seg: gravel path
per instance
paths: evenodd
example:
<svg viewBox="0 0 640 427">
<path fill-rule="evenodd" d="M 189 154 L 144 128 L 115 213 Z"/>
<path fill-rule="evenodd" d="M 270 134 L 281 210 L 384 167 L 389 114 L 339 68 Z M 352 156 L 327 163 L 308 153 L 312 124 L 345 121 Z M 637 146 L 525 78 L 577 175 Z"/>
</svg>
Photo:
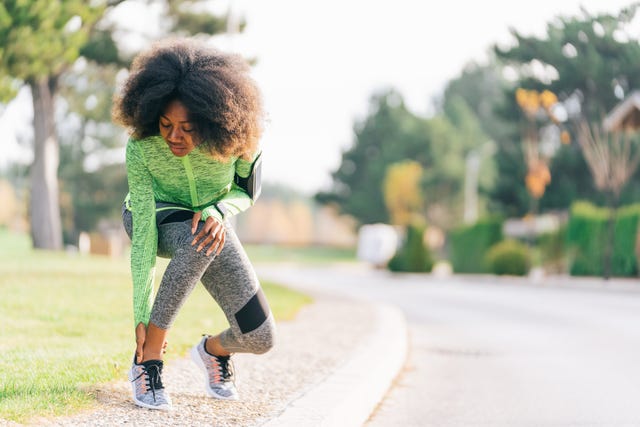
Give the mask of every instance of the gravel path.
<svg viewBox="0 0 640 427">
<path fill-rule="evenodd" d="M 136 407 L 130 399 L 131 389 L 127 381 L 100 386 L 95 390 L 100 408 L 94 411 L 63 418 L 33 420 L 33 425 L 62 426 L 109 426 L 124 425 L 143 426 L 160 425 L 183 426 L 251 426 L 261 425 L 284 410 L 290 402 L 301 396 L 333 371 L 347 359 L 350 353 L 370 331 L 374 318 L 373 310 L 364 303 L 315 294 L 315 303 L 302 309 L 293 322 L 279 322 L 276 346 L 268 354 L 260 355 L 236 354 L 234 358 L 238 387 L 241 397 L 238 402 L 218 401 L 205 396 L 203 375 L 189 359 L 182 359 L 169 363 L 165 368 L 165 384 L 172 397 L 174 409 L 170 412 L 154 411 Z"/>
</svg>

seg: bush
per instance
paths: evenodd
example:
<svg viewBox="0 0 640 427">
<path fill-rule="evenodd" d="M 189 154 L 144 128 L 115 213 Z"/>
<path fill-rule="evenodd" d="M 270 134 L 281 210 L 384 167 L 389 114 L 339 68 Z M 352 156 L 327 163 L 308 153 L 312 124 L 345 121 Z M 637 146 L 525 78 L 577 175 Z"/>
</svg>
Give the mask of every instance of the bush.
<svg viewBox="0 0 640 427">
<path fill-rule="evenodd" d="M 433 260 L 429 249 L 424 242 L 424 233 L 425 229 L 422 225 L 407 225 L 406 233 L 406 237 L 402 247 L 389 262 L 387 266 L 390 271 L 399 272 L 430 272 L 433 266 Z"/>
<path fill-rule="evenodd" d="M 636 246 L 637 242 L 638 226 L 640 218 L 640 204 L 635 204 L 626 207 L 620 208 L 617 213 L 614 233 L 615 237 L 611 268 L 612 275 L 617 276 L 633 277 L 638 275 L 638 261 L 636 255 Z"/>
<path fill-rule="evenodd" d="M 586 202 L 576 202 L 571 207 L 567 233 L 567 242 L 573 259 L 570 268 L 570 275 L 581 275 L 602 276 L 604 272 L 604 251 L 607 244 L 608 231 L 609 209 L 598 207 Z M 640 204 L 636 204 L 621 208 L 617 211 L 614 226 L 614 240 L 611 261 L 611 275 L 619 277 L 633 277 L 638 275 L 638 261 L 635 254 L 640 216 Z"/>
<path fill-rule="evenodd" d="M 450 242 L 449 251 L 450 259 L 453 269 L 457 273 L 484 273 L 488 271 L 484 262 L 485 256 L 490 247 L 502 240 L 502 219 L 497 217 L 491 217 L 480 220 L 476 224 L 469 226 L 463 226 L 456 229 L 451 232 L 449 238 Z"/>
<path fill-rule="evenodd" d="M 487 253 L 485 261 L 489 272 L 499 275 L 515 275 L 522 276 L 528 273 L 531 263 L 529 249 L 525 244 L 515 240 L 509 239 L 496 244 L 491 247 Z"/>
<path fill-rule="evenodd" d="M 597 207 L 587 202 L 575 202 L 570 209 L 570 215 L 567 227 L 567 243 L 571 251 L 572 260 L 570 270 L 570 275 L 587 276 L 601 276 L 603 273 L 603 262 L 604 250 L 606 242 L 606 231 L 608 215 L 607 209 Z"/>
</svg>

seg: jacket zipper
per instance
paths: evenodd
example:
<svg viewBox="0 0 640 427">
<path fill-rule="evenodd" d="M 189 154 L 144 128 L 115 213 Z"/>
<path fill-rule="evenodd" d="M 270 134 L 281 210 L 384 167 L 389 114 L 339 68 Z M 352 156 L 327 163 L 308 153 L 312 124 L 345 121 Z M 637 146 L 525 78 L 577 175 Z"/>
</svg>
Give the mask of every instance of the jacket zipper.
<svg viewBox="0 0 640 427">
<path fill-rule="evenodd" d="M 182 162 L 188 179 L 191 199 L 192 203 L 192 206 L 199 206 L 200 204 L 197 192 L 196 185 L 191 164 L 188 155 L 183 157 L 182 158 Z"/>
</svg>

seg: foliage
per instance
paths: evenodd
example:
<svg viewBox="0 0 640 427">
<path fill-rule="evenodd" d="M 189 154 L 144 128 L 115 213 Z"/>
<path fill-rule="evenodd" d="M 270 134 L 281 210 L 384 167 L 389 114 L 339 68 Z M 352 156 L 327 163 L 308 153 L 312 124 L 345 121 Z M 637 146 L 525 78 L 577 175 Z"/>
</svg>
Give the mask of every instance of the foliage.
<svg viewBox="0 0 640 427">
<path fill-rule="evenodd" d="M 622 10 L 616 15 L 601 14 L 593 15 L 583 10 L 583 17 L 559 17 L 547 24 L 547 31 L 543 37 L 525 36 L 514 30 L 512 34 L 515 39 L 515 45 L 506 49 L 494 48 L 498 57 L 516 68 L 522 83 L 529 83 L 522 86 L 540 89 L 548 89 L 564 100 L 573 95 L 578 97 L 580 115 L 590 120 L 599 120 L 611 110 L 621 99 L 620 95 L 640 86 L 640 46 L 626 25 L 633 20 L 637 8 L 635 4 Z"/>
<path fill-rule="evenodd" d="M 547 24 L 546 35 L 527 37 L 513 30 L 515 43 L 507 48 L 493 48 L 498 60 L 517 74 L 517 80 L 494 105 L 502 122 L 520 123 L 523 117 L 516 104 L 515 87 L 541 92 L 548 90 L 556 94 L 566 116 L 565 127 L 571 134 L 571 143 L 567 145 L 558 144 L 559 132 L 550 139 L 554 153 L 550 169 L 553 180 L 540 200 L 539 209 L 566 208 L 576 199 L 602 201 L 601 195 L 594 191 L 589 170 L 577 145 L 576 132 L 572 124 L 578 118 L 598 123 L 622 98 L 640 85 L 640 45 L 636 34 L 630 31 L 629 23 L 635 16 L 636 6 L 634 5 L 613 15 L 593 15 L 584 10 L 581 16 L 557 18 Z M 514 127 L 499 140 L 496 156 L 500 178 L 491 196 L 497 209 L 509 216 L 519 216 L 528 211 L 528 197 L 521 184 L 524 178 L 524 166 L 518 128 Z M 631 184 L 621 196 L 621 202 L 626 203 L 640 198 L 639 186 Z M 636 184 L 640 183 L 640 174 L 636 172 L 631 181 Z"/>
<path fill-rule="evenodd" d="M 580 275 L 601 276 L 603 272 L 603 261 L 608 215 L 608 210 L 598 207 L 586 202 L 575 202 L 570 209 L 570 216 L 567 228 L 567 241 L 571 254 L 572 261 L 570 267 L 570 275 Z"/>
<path fill-rule="evenodd" d="M 450 232 L 449 237 L 449 253 L 450 259 L 454 272 L 461 273 L 482 273 L 487 272 L 487 267 L 484 262 L 484 258 L 488 250 L 496 243 L 502 240 L 502 226 L 503 222 L 502 218 L 496 217 L 487 217 L 479 221 L 472 225 L 466 225 L 460 226 Z"/>
<path fill-rule="evenodd" d="M 516 240 L 508 239 L 500 242 L 492 246 L 486 254 L 485 263 L 489 272 L 498 275 L 513 275 L 522 276 L 528 273 L 531 263 L 531 257 L 527 245 Z"/>
<path fill-rule="evenodd" d="M 361 224 L 381 222 L 389 222 L 383 194 L 384 177 L 388 167 L 395 163 L 411 160 L 417 162 L 424 171 L 421 186 L 427 204 L 427 220 L 440 226 L 449 225 L 461 217 L 461 206 L 465 166 L 465 154 L 475 142 L 465 140 L 463 133 L 445 116 L 441 115 L 428 119 L 417 116 L 410 112 L 397 92 L 391 90 L 372 96 L 367 117 L 354 125 L 355 140 L 353 146 L 342 154 L 341 164 L 333 174 L 333 184 L 330 190 L 316 194 L 316 200 L 323 204 L 335 203 L 343 213 L 351 215 Z"/>
<path fill-rule="evenodd" d="M 385 204 L 391 220 L 391 224 L 400 225 L 408 225 L 421 216 L 423 207 L 422 192 L 420 186 L 420 182 L 423 172 L 421 165 L 414 161 L 409 160 L 404 162 L 394 163 L 388 167 L 384 180 L 383 189 Z"/>
<path fill-rule="evenodd" d="M 401 248 L 392 258 L 388 264 L 388 270 L 396 272 L 427 272 L 431 271 L 433 264 L 432 254 L 424 241 L 425 226 L 413 223 L 406 226 L 406 233 L 405 240 Z"/>
<path fill-rule="evenodd" d="M 567 233 L 567 243 L 570 250 L 572 261 L 569 272 L 573 275 L 581 275 L 602 276 L 604 272 L 604 259 L 605 241 L 607 234 L 607 225 L 609 217 L 609 209 L 598 207 L 586 202 L 576 202 L 571 207 Z M 611 276 L 633 277 L 638 275 L 637 247 L 638 225 L 640 218 L 640 204 L 635 204 L 618 209 L 615 216 L 614 235 L 614 243 L 611 261 Z"/>
<path fill-rule="evenodd" d="M 361 224 L 381 222 L 388 222 L 389 218 L 385 206 L 382 190 L 385 171 L 390 164 L 408 159 L 413 159 L 423 166 L 429 163 L 429 141 L 426 137 L 426 124 L 424 120 L 410 113 L 405 106 L 401 97 L 397 92 L 389 91 L 371 97 L 368 116 L 354 126 L 355 139 L 353 147 L 343 153 L 341 164 L 332 175 L 334 184 L 332 191 L 318 194 L 315 198 L 322 203 L 337 203 L 342 212 L 353 216 Z"/>
<path fill-rule="evenodd" d="M 468 64 L 459 76 L 448 82 L 438 108 L 439 112 L 445 115 L 454 125 L 459 126 L 464 122 L 471 123 L 467 125 L 466 138 L 477 138 L 476 145 L 487 140 L 499 141 L 509 134 L 511 125 L 498 114 L 498 106 L 503 98 L 506 90 L 511 87 L 503 76 L 502 68 L 494 59 L 483 65 L 472 63 Z M 461 102 L 465 104 L 469 113 L 473 114 L 474 118 L 461 120 L 455 118 L 460 115 L 457 111 Z"/>
<path fill-rule="evenodd" d="M 628 181 L 637 169 L 640 161 L 640 151 L 639 146 L 640 138 L 631 135 L 627 132 L 608 132 L 595 124 L 591 126 L 582 120 L 578 125 L 578 140 L 588 166 L 592 174 L 595 186 L 601 191 L 611 194 L 616 202 Z"/>
<path fill-rule="evenodd" d="M 87 2 L 80 0 L 57 1 L 41 0 L 24 1 L 10 0 L 3 2 L 0 8 L 0 82 L 10 83 L 15 81 L 28 82 L 60 74 L 77 59 L 81 48 L 88 40 L 91 29 L 105 11 L 105 4 L 100 2 Z M 6 102 L 11 98 L 5 98 L 0 100 Z"/>
<path fill-rule="evenodd" d="M 618 276 L 637 277 L 639 272 L 638 259 L 638 235 L 640 216 L 640 204 L 635 204 L 620 208 L 616 214 L 614 246 L 611 263 L 612 274 Z"/>
</svg>

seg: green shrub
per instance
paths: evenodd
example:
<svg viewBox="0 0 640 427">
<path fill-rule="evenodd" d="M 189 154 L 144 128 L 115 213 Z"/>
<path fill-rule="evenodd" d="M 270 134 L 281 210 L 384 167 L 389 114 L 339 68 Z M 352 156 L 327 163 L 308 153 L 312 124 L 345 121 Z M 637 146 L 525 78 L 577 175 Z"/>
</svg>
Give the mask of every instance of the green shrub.
<svg viewBox="0 0 640 427">
<path fill-rule="evenodd" d="M 638 261 L 636 255 L 636 249 L 638 226 L 640 218 L 640 204 L 633 204 L 619 209 L 616 217 L 615 230 L 614 232 L 615 238 L 611 264 L 613 276 L 620 276 L 633 277 L 638 275 Z"/>
<path fill-rule="evenodd" d="M 609 209 L 598 207 L 586 202 L 577 202 L 572 205 L 567 230 L 567 242 L 572 260 L 570 271 L 570 275 L 581 275 L 602 276 L 604 272 L 604 252 L 607 245 L 609 213 Z M 638 262 L 635 251 L 638 228 L 640 217 L 640 204 L 635 204 L 618 209 L 615 220 L 614 229 L 614 241 L 611 259 L 611 275 L 621 277 L 632 277 L 638 275 Z"/>
<path fill-rule="evenodd" d="M 516 240 L 509 239 L 498 243 L 491 247 L 487 253 L 485 261 L 489 272 L 499 275 L 515 275 L 522 276 L 528 273 L 531 263 L 529 249 L 526 245 Z"/>
<path fill-rule="evenodd" d="M 488 271 L 484 262 L 485 255 L 491 246 L 502 240 L 502 229 L 503 219 L 496 217 L 492 217 L 479 220 L 475 225 L 458 227 L 449 233 L 449 256 L 453 269 L 457 273 L 484 273 Z"/>
<path fill-rule="evenodd" d="M 608 215 L 607 209 L 597 207 L 587 202 L 576 202 L 571 206 L 569 221 L 567 227 L 567 243 L 570 249 L 572 261 L 570 268 L 570 274 L 580 276 L 588 275 L 599 276 L 603 275 L 603 259 L 606 240 L 606 231 Z"/>
<path fill-rule="evenodd" d="M 407 227 L 406 232 L 406 237 L 403 245 L 400 249 L 389 262 L 387 266 L 390 271 L 399 272 L 430 272 L 433 266 L 433 260 L 429 249 L 424 242 L 424 226 L 414 224 Z"/>
</svg>

